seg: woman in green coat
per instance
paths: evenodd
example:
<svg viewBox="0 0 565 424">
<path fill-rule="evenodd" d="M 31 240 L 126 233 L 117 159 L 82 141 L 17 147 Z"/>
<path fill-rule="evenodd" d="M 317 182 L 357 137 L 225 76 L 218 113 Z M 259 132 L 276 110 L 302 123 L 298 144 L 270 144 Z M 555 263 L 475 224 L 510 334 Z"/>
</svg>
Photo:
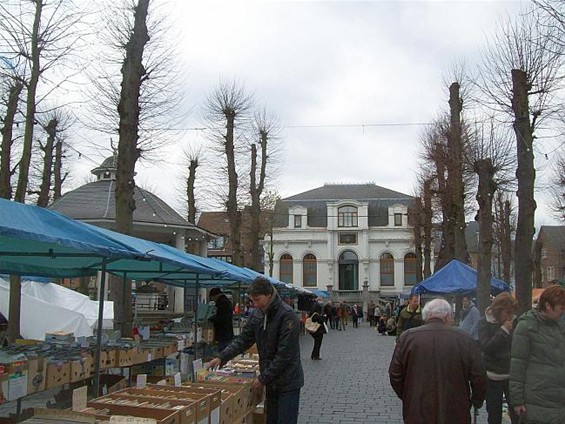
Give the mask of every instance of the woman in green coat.
<svg viewBox="0 0 565 424">
<path fill-rule="evenodd" d="M 538 310 L 533 309 L 523 314 L 519 319 L 514 332 L 511 351 L 510 384 L 510 399 L 516 413 L 525 417 L 528 424 L 565 424 L 565 322 L 559 318 L 565 313 L 565 289 L 556 285 L 545 289 L 539 300 Z"/>
</svg>

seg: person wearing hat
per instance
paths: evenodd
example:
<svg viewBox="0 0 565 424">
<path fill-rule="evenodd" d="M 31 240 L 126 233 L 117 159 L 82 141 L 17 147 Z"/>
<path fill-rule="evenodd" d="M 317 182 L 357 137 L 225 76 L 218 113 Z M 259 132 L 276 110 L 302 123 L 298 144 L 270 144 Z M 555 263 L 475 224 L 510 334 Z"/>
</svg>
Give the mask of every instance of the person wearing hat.
<svg viewBox="0 0 565 424">
<path fill-rule="evenodd" d="M 216 309 L 216 313 L 212 318 L 208 319 L 213 322 L 214 328 L 214 338 L 220 352 L 230 343 L 234 336 L 233 327 L 233 310 L 232 303 L 222 291 L 220 287 L 213 287 L 209 293 L 209 300 L 215 302 Z"/>
<path fill-rule="evenodd" d="M 223 365 L 228 361 L 238 355 L 243 353 L 256 342 L 258 350 L 260 375 L 253 381 L 253 389 L 256 394 L 262 393 L 264 386 L 266 390 L 265 404 L 267 424 L 296 424 L 298 419 L 300 394 L 301 387 L 305 384 L 300 354 L 300 322 L 293 308 L 284 302 L 270 282 L 265 277 L 257 277 L 249 287 L 248 294 L 254 307 L 249 321 L 240 334 L 215 358 L 206 364 L 206 369 L 215 368 Z"/>
</svg>

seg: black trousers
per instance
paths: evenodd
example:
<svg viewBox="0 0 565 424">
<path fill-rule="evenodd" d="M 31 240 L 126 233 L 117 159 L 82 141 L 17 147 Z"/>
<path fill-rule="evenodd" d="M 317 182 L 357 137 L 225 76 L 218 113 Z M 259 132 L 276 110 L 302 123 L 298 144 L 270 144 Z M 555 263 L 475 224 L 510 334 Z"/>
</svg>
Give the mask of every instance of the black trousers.
<svg viewBox="0 0 565 424">
<path fill-rule="evenodd" d="M 501 424 L 502 420 L 502 413 L 503 395 L 505 396 L 508 403 L 509 403 L 509 380 L 495 381 L 496 380 L 487 379 L 486 400 L 486 407 L 488 415 L 488 424 Z M 519 420 L 512 407 L 508 406 L 508 411 L 512 424 L 518 424 Z"/>
<path fill-rule="evenodd" d="M 311 359 L 316 359 L 320 358 L 320 351 L 323 338 L 323 334 L 322 334 L 321 334 L 316 333 L 311 335 L 314 339 L 314 344 L 311 356 Z"/>
</svg>

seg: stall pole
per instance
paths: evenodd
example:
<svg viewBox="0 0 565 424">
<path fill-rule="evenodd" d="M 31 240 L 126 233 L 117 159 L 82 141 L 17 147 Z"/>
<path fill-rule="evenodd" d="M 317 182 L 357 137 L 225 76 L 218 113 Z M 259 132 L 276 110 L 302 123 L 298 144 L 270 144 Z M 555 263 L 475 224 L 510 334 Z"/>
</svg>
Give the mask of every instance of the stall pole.
<svg viewBox="0 0 565 424">
<path fill-rule="evenodd" d="M 197 358 L 197 345 L 198 339 L 197 341 L 198 331 L 198 309 L 199 285 L 199 275 L 197 272 L 196 276 L 195 287 L 195 292 L 194 319 L 194 332 L 193 355 L 195 361 Z"/>
<path fill-rule="evenodd" d="M 97 329 L 96 346 L 95 356 L 94 383 L 95 397 L 99 397 L 100 381 L 100 366 L 101 346 L 103 323 L 104 301 L 105 296 L 106 270 L 106 259 L 103 258 L 101 265 L 101 274 L 99 296 L 99 305 Z"/>
</svg>

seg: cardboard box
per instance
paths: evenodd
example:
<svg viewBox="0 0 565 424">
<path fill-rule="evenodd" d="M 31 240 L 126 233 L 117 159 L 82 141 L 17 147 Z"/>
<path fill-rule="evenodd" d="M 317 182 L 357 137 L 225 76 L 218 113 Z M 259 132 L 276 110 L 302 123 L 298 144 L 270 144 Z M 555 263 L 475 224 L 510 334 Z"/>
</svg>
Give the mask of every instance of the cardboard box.
<svg viewBox="0 0 565 424">
<path fill-rule="evenodd" d="M 144 363 L 148 361 L 148 352 L 138 347 L 136 347 L 130 350 L 132 359 L 132 365 Z"/>
<path fill-rule="evenodd" d="M 93 369 L 94 359 L 89 355 L 85 355 L 80 360 L 76 360 L 71 362 L 71 367 L 70 382 L 77 382 L 89 378 L 93 375 Z"/>
<path fill-rule="evenodd" d="M 219 390 L 212 388 L 196 388 L 152 385 L 148 385 L 143 389 L 133 388 L 129 388 L 121 391 L 117 394 L 127 394 L 137 396 L 145 396 L 158 397 L 166 399 L 170 399 L 183 400 L 190 399 L 196 402 L 197 408 L 197 420 L 198 424 L 218 424 L 220 421 L 221 394 Z"/>
<path fill-rule="evenodd" d="M 121 349 L 116 351 L 116 353 L 117 359 L 116 359 L 118 368 L 119 367 L 126 367 L 130 366 L 134 364 L 133 360 L 134 354 L 133 349 Z"/>
<path fill-rule="evenodd" d="M 47 363 L 47 375 L 46 384 L 45 388 L 48 389 L 54 387 L 60 386 L 64 384 L 70 383 L 71 363 L 67 361 L 51 361 Z"/>
<path fill-rule="evenodd" d="M 247 411 L 259 403 L 260 399 L 253 393 L 252 384 L 251 382 L 236 384 L 225 382 L 197 382 L 193 383 L 183 383 L 181 387 L 204 388 L 208 388 L 221 390 L 222 396 L 222 404 L 223 406 L 224 393 L 229 393 L 231 396 L 231 415 L 234 422 L 238 419 L 244 417 Z M 226 408 L 230 408 L 226 404 Z"/>
<path fill-rule="evenodd" d="M 105 407 L 109 404 L 120 404 L 135 407 L 149 407 L 155 409 L 162 409 L 157 406 L 160 405 L 165 405 L 164 409 L 173 409 L 178 411 L 180 424 L 197 424 L 197 403 L 191 400 L 181 400 L 165 399 L 147 396 L 141 396 L 118 394 L 114 393 L 97 399 L 95 399 L 87 404 L 91 407 Z"/>
<path fill-rule="evenodd" d="M 88 407 L 95 409 L 94 414 L 102 414 L 104 409 L 108 410 L 110 415 L 122 415 L 155 419 L 157 424 L 181 424 L 180 419 L 179 411 L 172 409 L 159 409 L 150 407 L 138 406 L 130 406 L 124 405 L 96 403 L 93 401 L 87 403 Z M 84 410 L 83 412 L 88 412 L 88 410 Z"/>
<path fill-rule="evenodd" d="M 27 387 L 28 394 L 36 393 L 45 390 L 47 377 L 46 372 L 46 359 L 42 357 L 28 357 L 28 389 Z"/>
</svg>

